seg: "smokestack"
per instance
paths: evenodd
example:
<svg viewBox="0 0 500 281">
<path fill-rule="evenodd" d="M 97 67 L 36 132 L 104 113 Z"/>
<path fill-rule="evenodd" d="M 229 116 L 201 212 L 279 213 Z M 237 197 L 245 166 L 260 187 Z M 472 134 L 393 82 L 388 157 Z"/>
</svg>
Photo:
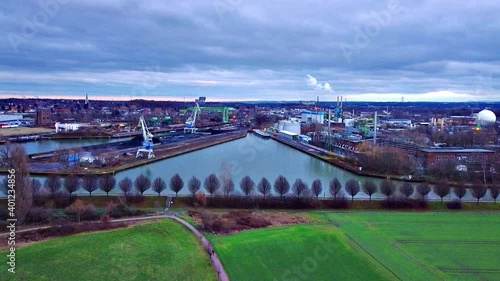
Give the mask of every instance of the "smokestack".
<svg viewBox="0 0 500 281">
<path fill-rule="evenodd" d="M 319 123 L 319 107 L 318 109 L 319 105 L 319 96 L 317 96 L 316 111 L 316 123 Z"/>
<path fill-rule="evenodd" d="M 331 109 L 328 109 L 328 150 L 331 150 L 331 145 L 330 147 L 331 139 Z"/>
<path fill-rule="evenodd" d="M 374 128 L 373 143 L 376 144 L 377 142 L 377 126 L 378 120 L 377 111 L 375 111 L 374 116 Z"/>
<path fill-rule="evenodd" d="M 336 105 L 338 108 L 339 104 L 339 96 L 337 96 L 337 101 Z"/>
<path fill-rule="evenodd" d="M 340 108 L 342 108 L 343 98 L 343 96 L 341 96 L 340 99 Z"/>
</svg>

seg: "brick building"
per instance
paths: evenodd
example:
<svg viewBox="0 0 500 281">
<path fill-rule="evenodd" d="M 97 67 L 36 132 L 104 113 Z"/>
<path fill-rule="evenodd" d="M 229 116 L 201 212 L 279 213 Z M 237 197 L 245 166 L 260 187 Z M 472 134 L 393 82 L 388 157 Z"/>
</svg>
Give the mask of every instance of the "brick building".
<svg viewBox="0 0 500 281">
<path fill-rule="evenodd" d="M 40 108 L 36 110 L 35 121 L 35 126 L 37 127 L 41 127 L 48 126 L 52 124 L 51 118 L 50 117 L 51 113 L 50 109 L 46 108 Z"/>
<path fill-rule="evenodd" d="M 427 148 L 418 150 L 418 157 L 425 168 L 434 165 L 439 165 L 440 163 L 453 162 L 457 165 L 465 165 L 469 169 L 479 170 L 485 165 L 489 168 L 493 161 L 495 152 L 491 150 L 481 149 L 452 148 Z"/>
</svg>

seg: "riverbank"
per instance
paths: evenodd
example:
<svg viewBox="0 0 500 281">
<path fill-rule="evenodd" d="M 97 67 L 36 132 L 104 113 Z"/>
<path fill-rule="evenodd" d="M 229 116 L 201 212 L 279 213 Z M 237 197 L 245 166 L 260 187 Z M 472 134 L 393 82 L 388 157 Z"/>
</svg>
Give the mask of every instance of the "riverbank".
<svg viewBox="0 0 500 281">
<path fill-rule="evenodd" d="M 326 162 L 360 176 L 372 177 L 376 178 L 385 179 L 389 178 L 390 179 L 401 180 L 413 182 L 424 182 L 420 179 L 409 179 L 405 176 L 387 175 L 378 174 L 370 172 L 363 171 L 359 166 L 353 165 L 334 155 L 330 152 L 320 148 L 314 146 L 293 141 L 278 137 L 279 136 L 272 135 L 271 138 L 281 143 L 305 153 Z"/>
<path fill-rule="evenodd" d="M 247 131 L 237 131 L 235 132 L 230 132 L 223 134 L 202 137 L 177 143 L 153 146 L 156 157 L 149 159 L 135 159 L 135 152 L 137 151 L 137 147 L 129 149 L 134 154 L 134 158 L 127 160 L 130 161 L 118 166 L 102 168 L 92 168 L 85 170 L 72 171 L 56 170 L 35 170 L 37 169 L 30 170 L 30 175 L 49 175 L 53 174 L 62 175 L 67 175 L 72 174 L 82 176 L 88 174 L 94 174 L 98 175 L 111 174 L 158 161 L 183 154 L 199 150 L 235 140 L 246 137 Z"/>
</svg>

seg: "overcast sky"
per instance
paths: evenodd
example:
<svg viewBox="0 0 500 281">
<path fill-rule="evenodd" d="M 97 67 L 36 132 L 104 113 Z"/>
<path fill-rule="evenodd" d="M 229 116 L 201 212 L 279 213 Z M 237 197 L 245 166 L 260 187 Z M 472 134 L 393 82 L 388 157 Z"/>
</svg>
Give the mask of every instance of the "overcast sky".
<svg viewBox="0 0 500 281">
<path fill-rule="evenodd" d="M 83 98 L 86 92 L 92 98 L 109 98 L 127 100 L 134 98 L 191 100 L 199 96 L 207 96 L 209 100 L 315 100 L 317 95 L 322 100 L 335 100 L 338 94 L 350 101 L 401 101 L 445 101 L 500 100 L 500 2 L 475 0 L 396 1 L 270 0 L 227 0 L 145 1 L 91 0 L 43 0 L 37 1 L 1 0 L 0 8 L 0 97 L 34 97 L 69 96 Z"/>
</svg>

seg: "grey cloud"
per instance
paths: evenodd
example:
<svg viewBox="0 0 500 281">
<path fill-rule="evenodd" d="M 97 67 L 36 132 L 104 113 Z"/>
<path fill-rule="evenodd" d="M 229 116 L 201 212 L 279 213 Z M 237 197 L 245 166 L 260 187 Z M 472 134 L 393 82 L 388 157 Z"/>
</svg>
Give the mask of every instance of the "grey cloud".
<svg viewBox="0 0 500 281">
<path fill-rule="evenodd" d="M 17 81 L 41 80 L 47 73 L 70 74 L 83 72 L 100 74 L 141 72 L 149 67 L 160 66 L 163 72 L 184 75 L 179 81 L 190 81 L 190 75 L 196 73 L 200 81 L 208 81 L 215 77 L 211 71 L 226 71 L 232 75 L 227 80 L 222 76 L 215 76 L 221 83 L 210 86 L 214 94 L 220 92 L 234 98 L 246 98 L 249 86 L 270 100 L 275 92 L 277 98 L 287 91 L 301 97 L 314 94 L 303 80 L 307 74 L 332 84 L 338 93 L 398 93 L 410 95 L 445 90 L 472 93 L 482 86 L 477 77 L 490 77 L 488 91 L 492 98 L 498 97 L 498 76 L 500 67 L 499 42 L 494 35 L 500 33 L 497 17 L 500 12 L 500 4 L 493 1 L 401 1 L 404 12 L 393 15 L 388 24 L 347 62 L 339 47 L 340 43 L 353 44 L 358 31 L 373 23 L 373 15 L 387 9 L 388 1 L 355 1 L 357 2 L 316 0 L 292 1 L 234 1 L 239 4 L 219 16 L 211 1 L 110 1 L 84 0 L 61 5 L 60 10 L 36 35 L 19 46 L 19 53 L 14 53 L 6 36 L 10 33 L 21 34 L 23 27 L 22 18 L 31 19 L 40 8 L 37 1 L 23 1 L 22 5 L 15 1 L 7 0 L 0 16 L 0 71 L 18 73 Z M 64 79 L 49 82 L 40 81 L 45 91 L 50 92 L 50 85 L 58 84 L 58 90 L 66 86 L 69 93 L 73 87 Z M 103 75 L 112 81 L 100 81 L 102 92 L 113 91 L 108 84 L 117 82 L 108 75 Z M 0 90 L 13 87 L 0 77 Z M 207 85 L 197 85 L 200 92 Z"/>
</svg>

